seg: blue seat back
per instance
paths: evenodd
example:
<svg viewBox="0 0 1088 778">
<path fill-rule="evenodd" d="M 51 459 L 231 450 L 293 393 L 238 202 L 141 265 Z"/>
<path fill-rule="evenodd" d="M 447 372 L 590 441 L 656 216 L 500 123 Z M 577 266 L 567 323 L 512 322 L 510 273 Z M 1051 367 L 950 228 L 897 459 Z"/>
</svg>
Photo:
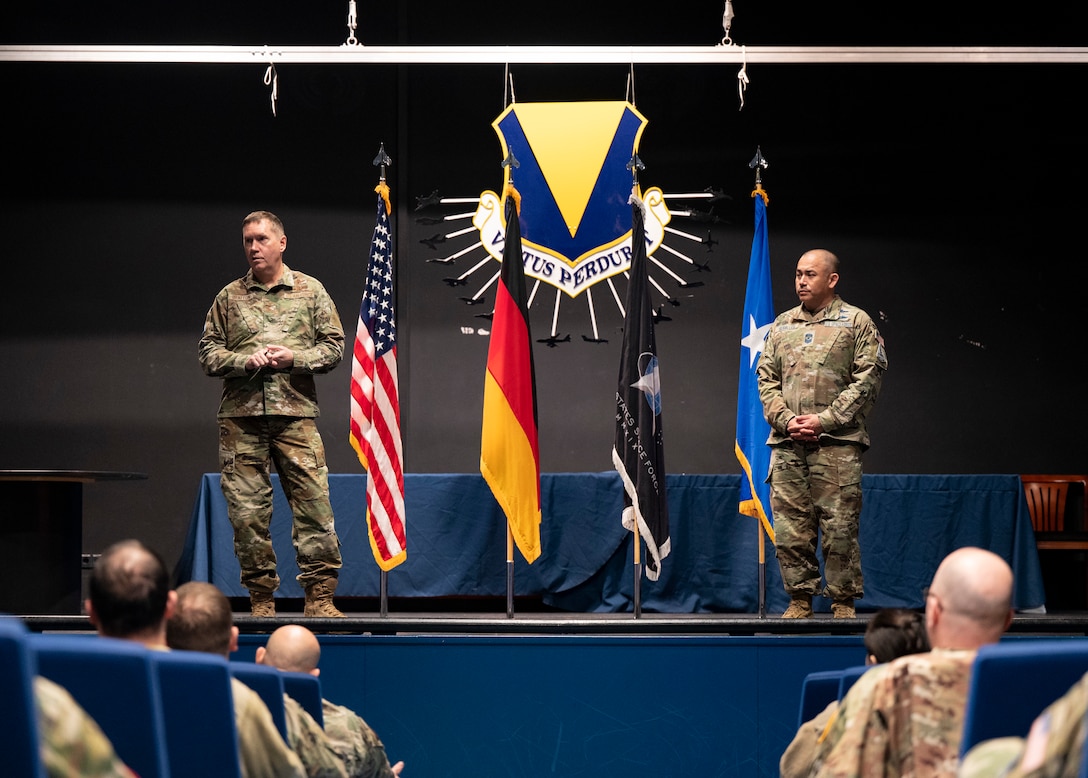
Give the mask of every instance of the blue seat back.
<svg viewBox="0 0 1088 778">
<path fill-rule="evenodd" d="M 1088 638 L 1012 640 L 980 647 L 973 664 L 965 709 L 960 755 L 983 740 L 1006 736 L 1025 736 L 1036 716 L 1051 703 L 1067 692 L 1088 670 Z"/>
<path fill-rule="evenodd" d="M 28 644 L 36 656 L 39 673 L 64 687 L 97 723 L 113 745 L 119 757 L 142 778 L 166 778 L 169 774 L 162 709 L 158 681 L 149 656 L 150 650 L 134 642 L 90 635 L 33 634 L 28 637 Z"/>
<path fill-rule="evenodd" d="M 838 693 L 838 699 L 841 701 L 854 684 L 872 665 L 861 665 L 847 668 L 842 671 Z"/>
<path fill-rule="evenodd" d="M 288 738 L 283 696 L 285 689 L 281 671 L 271 667 L 244 661 L 229 661 L 229 668 L 234 677 L 257 692 L 271 712 L 274 723 L 287 743 Z"/>
<path fill-rule="evenodd" d="M 813 672 L 807 675 L 802 684 L 798 728 L 824 710 L 831 701 L 838 699 L 838 695 L 842 670 L 837 670 Z"/>
<path fill-rule="evenodd" d="M 306 673 L 294 672 L 282 672 L 285 693 L 297 701 L 314 719 L 319 725 L 324 726 L 323 713 L 323 701 L 320 681 L 318 677 Z"/>
<path fill-rule="evenodd" d="M 224 657 L 196 651 L 173 650 L 168 652 L 150 652 L 158 677 L 163 708 L 169 767 L 173 776 L 214 776 L 226 778 L 241 778 L 241 769 L 229 665 Z"/>
<path fill-rule="evenodd" d="M 44 769 L 41 763 L 38 726 L 33 684 L 37 673 L 36 662 L 27 645 L 27 630 L 20 619 L 3 615 L 0 619 L 0 721 L 4 722 L 0 729 L 0 751 L 3 755 L 4 771 L 12 775 L 29 776 L 44 778 Z"/>
</svg>

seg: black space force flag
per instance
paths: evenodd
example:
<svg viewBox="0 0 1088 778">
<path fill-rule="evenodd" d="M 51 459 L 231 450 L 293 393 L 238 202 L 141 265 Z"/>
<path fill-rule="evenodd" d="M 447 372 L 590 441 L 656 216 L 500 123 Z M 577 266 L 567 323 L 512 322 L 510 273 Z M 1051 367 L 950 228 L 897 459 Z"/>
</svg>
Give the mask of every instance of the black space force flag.
<svg viewBox="0 0 1088 778">
<path fill-rule="evenodd" d="M 647 546 L 646 577 L 651 580 L 658 580 L 661 562 L 671 551 L 663 450 L 660 382 L 648 278 L 648 265 L 642 203 L 632 194 L 632 254 L 617 393 L 616 433 L 612 457 L 625 489 L 622 523 L 630 531 L 637 529 Z"/>
</svg>

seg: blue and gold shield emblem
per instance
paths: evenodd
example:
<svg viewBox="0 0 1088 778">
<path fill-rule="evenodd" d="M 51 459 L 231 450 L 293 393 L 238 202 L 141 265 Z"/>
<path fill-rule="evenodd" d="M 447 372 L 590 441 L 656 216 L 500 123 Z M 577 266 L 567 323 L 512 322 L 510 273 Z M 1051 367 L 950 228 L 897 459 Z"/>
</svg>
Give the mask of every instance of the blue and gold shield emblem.
<svg viewBox="0 0 1088 778">
<path fill-rule="evenodd" d="M 503 192 L 511 182 L 521 194 L 521 219 L 525 274 L 575 297 L 597 283 L 627 270 L 630 264 L 632 174 L 629 166 L 647 121 L 629 101 L 604 102 L 513 103 L 492 124 L 499 137 L 504 158 L 516 158 L 518 167 L 505 167 Z M 501 262 L 504 233 L 502 200 L 495 192 L 484 191 L 473 219 L 483 246 L 493 258 Z M 635 192 L 647 205 L 646 233 L 648 254 L 661 244 L 670 216 L 660 189 Z"/>
</svg>

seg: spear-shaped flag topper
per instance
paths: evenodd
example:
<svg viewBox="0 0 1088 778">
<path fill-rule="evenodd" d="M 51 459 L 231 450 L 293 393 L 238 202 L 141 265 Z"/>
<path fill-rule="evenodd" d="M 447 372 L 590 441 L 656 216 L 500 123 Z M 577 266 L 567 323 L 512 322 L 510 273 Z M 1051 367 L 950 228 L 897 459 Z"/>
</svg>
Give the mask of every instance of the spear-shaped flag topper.
<svg viewBox="0 0 1088 778">
<path fill-rule="evenodd" d="M 386 176 L 386 168 L 392 165 L 392 161 L 385 151 L 384 147 L 384 143 L 381 143 L 379 151 L 372 164 L 380 167 L 380 180 L 385 182 Z"/>
</svg>

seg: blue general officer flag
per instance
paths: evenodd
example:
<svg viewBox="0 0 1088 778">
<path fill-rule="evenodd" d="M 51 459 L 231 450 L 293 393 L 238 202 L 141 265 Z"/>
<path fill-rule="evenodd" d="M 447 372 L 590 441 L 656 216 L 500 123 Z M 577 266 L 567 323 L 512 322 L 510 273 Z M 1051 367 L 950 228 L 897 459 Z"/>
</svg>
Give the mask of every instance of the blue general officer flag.
<svg viewBox="0 0 1088 778">
<path fill-rule="evenodd" d="M 744 473 L 741 482 L 739 512 L 759 519 L 771 540 L 775 539 L 767 479 L 771 452 L 766 444 L 771 429 L 765 418 L 757 387 L 756 369 L 767 335 L 775 318 L 770 280 L 770 264 L 765 192 L 761 188 L 753 192 L 755 208 L 755 227 L 747 281 L 741 341 L 735 452 Z"/>
</svg>

